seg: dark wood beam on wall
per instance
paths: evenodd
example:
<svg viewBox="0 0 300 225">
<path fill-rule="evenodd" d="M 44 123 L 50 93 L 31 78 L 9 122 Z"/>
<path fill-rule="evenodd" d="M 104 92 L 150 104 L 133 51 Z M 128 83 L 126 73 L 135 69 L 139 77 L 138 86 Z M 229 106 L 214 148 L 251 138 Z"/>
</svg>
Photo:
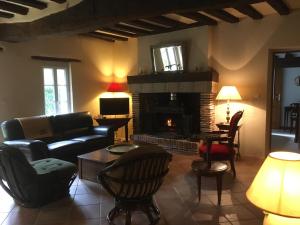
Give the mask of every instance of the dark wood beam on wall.
<svg viewBox="0 0 300 225">
<path fill-rule="evenodd" d="M 13 4 L 8 2 L 0 1 L 0 9 L 3 10 L 14 13 L 23 15 L 27 15 L 29 10 L 27 7 L 24 7 L 19 5 Z"/>
<path fill-rule="evenodd" d="M 102 39 L 102 38 L 106 38 L 114 40 L 123 41 L 128 41 L 128 38 L 122 37 L 116 35 L 103 33 L 99 32 L 90 32 L 85 35 L 89 36 Z"/>
<path fill-rule="evenodd" d="M 65 58 L 59 57 L 43 56 L 31 56 L 31 58 L 35 60 L 48 61 L 66 62 L 81 62 L 81 60 L 73 58 Z"/>
<path fill-rule="evenodd" d="M 239 6 L 234 8 L 243 14 L 248 16 L 251 17 L 251 18 L 256 20 L 264 18 L 262 17 L 264 16 L 250 5 L 246 5 L 242 6 Z"/>
<path fill-rule="evenodd" d="M 143 18 L 148 18 L 169 13 L 176 13 L 196 11 L 202 11 L 208 9 L 219 9 L 225 7 L 230 7 L 261 2 L 264 0 L 200 0 L 173 0 L 171 5 L 169 1 L 153 0 L 149 1 L 133 0 L 129 1 L 109 0 L 84 0 L 74 6 L 62 11 L 34 21 L 29 23 L 0 24 L 0 40 L 12 42 L 22 41 L 43 36 L 47 36 L 53 34 L 74 34 L 85 33 L 93 31 L 100 27 L 110 27 L 121 21 L 125 22 Z"/>
<path fill-rule="evenodd" d="M 13 18 L 14 16 L 14 14 L 6 12 L 0 11 L 0 17 L 5 18 Z"/>
<path fill-rule="evenodd" d="M 196 21 L 200 21 L 206 23 L 208 25 L 217 25 L 217 21 L 211 18 L 200 13 L 194 12 L 188 12 L 184 13 L 179 13 L 177 14 L 185 17 Z"/>
<path fill-rule="evenodd" d="M 41 2 L 42 1 L 32 0 L 9 0 L 9 2 L 13 3 L 17 3 L 22 5 L 27 6 L 38 9 L 42 10 L 43 9 L 47 8 L 47 3 Z"/>
<path fill-rule="evenodd" d="M 229 23 L 235 23 L 239 22 L 239 18 L 236 17 L 232 15 L 224 10 L 218 9 L 207 9 L 209 10 L 205 10 L 203 11 L 213 16 Z"/>
<path fill-rule="evenodd" d="M 55 2 L 61 4 L 66 2 L 66 0 L 52 0 L 50 1 Z"/>
<path fill-rule="evenodd" d="M 267 3 L 275 10 L 281 15 L 286 15 L 290 13 L 290 10 L 286 4 L 281 0 L 267 0 Z"/>
</svg>

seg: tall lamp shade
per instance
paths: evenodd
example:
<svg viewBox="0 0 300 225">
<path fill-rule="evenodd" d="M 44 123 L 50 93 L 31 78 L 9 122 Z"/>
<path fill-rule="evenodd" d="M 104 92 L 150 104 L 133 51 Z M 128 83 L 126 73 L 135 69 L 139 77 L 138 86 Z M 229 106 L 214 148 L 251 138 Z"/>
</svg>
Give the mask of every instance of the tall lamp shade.
<svg viewBox="0 0 300 225">
<path fill-rule="evenodd" d="M 300 225 L 300 209 L 299 205 L 300 201 L 300 154 L 289 152 L 271 152 L 264 162 L 253 181 L 246 193 L 247 198 L 255 205 L 263 210 L 265 213 L 264 225 Z"/>
<path fill-rule="evenodd" d="M 216 98 L 216 100 L 225 100 L 227 101 L 227 105 L 226 118 L 227 123 L 229 123 L 230 119 L 230 105 L 229 105 L 231 100 L 242 100 L 242 99 L 236 87 L 234 86 L 223 86 L 219 92 Z"/>
</svg>

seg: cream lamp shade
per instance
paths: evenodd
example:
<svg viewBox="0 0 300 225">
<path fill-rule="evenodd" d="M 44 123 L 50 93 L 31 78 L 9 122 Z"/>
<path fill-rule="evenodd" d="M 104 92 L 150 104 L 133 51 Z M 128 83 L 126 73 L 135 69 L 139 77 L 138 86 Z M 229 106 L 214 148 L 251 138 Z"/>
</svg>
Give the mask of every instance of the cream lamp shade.
<svg viewBox="0 0 300 225">
<path fill-rule="evenodd" d="M 218 100 L 242 100 L 242 99 L 236 87 L 234 86 L 223 86 L 219 92 L 216 98 Z"/>
<path fill-rule="evenodd" d="M 292 220 L 295 218 L 300 218 L 300 206 L 299 208 L 300 201 L 300 154 L 289 152 L 271 152 L 264 162 L 253 181 L 246 193 L 247 198 L 255 205 L 263 210 L 267 213 L 264 224 L 300 224 L 291 222 L 286 223 L 278 222 L 280 220 Z M 277 220 L 277 222 L 270 222 L 272 220 Z M 268 214 L 271 217 L 268 219 Z M 299 222 L 299 219 L 294 219 Z"/>
</svg>

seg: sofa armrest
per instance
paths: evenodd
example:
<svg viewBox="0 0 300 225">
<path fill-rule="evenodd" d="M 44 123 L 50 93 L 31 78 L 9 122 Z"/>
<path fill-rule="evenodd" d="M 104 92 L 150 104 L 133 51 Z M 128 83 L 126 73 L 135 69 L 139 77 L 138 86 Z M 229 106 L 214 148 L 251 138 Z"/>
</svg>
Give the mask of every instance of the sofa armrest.
<svg viewBox="0 0 300 225">
<path fill-rule="evenodd" d="M 104 135 L 106 136 L 110 136 L 110 135 L 114 136 L 114 127 L 112 126 L 105 126 L 101 125 L 103 126 L 97 126 L 93 127 L 93 130 L 94 134 Z"/>
<path fill-rule="evenodd" d="M 38 140 L 26 139 L 18 139 L 20 140 L 5 141 L 4 144 L 20 149 L 30 161 L 38 160 L 40 159 L 47 158 L 49 155 L 49 151 L 46 143 L 42 141 Z"/>
</svg>

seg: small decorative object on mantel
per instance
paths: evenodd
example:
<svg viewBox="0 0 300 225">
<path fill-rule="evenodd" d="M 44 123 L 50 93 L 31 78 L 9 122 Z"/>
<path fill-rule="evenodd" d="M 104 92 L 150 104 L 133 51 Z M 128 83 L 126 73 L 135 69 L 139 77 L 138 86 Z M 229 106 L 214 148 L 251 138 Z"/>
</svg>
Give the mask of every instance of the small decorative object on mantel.
<svg viewBox="0 0 300 225">
<path fill-rule="evenodd" d="M 300 75 L 296 77 L 295 77 L 294 81 L 296 86 L 300 86 Z"/>
</svg>

